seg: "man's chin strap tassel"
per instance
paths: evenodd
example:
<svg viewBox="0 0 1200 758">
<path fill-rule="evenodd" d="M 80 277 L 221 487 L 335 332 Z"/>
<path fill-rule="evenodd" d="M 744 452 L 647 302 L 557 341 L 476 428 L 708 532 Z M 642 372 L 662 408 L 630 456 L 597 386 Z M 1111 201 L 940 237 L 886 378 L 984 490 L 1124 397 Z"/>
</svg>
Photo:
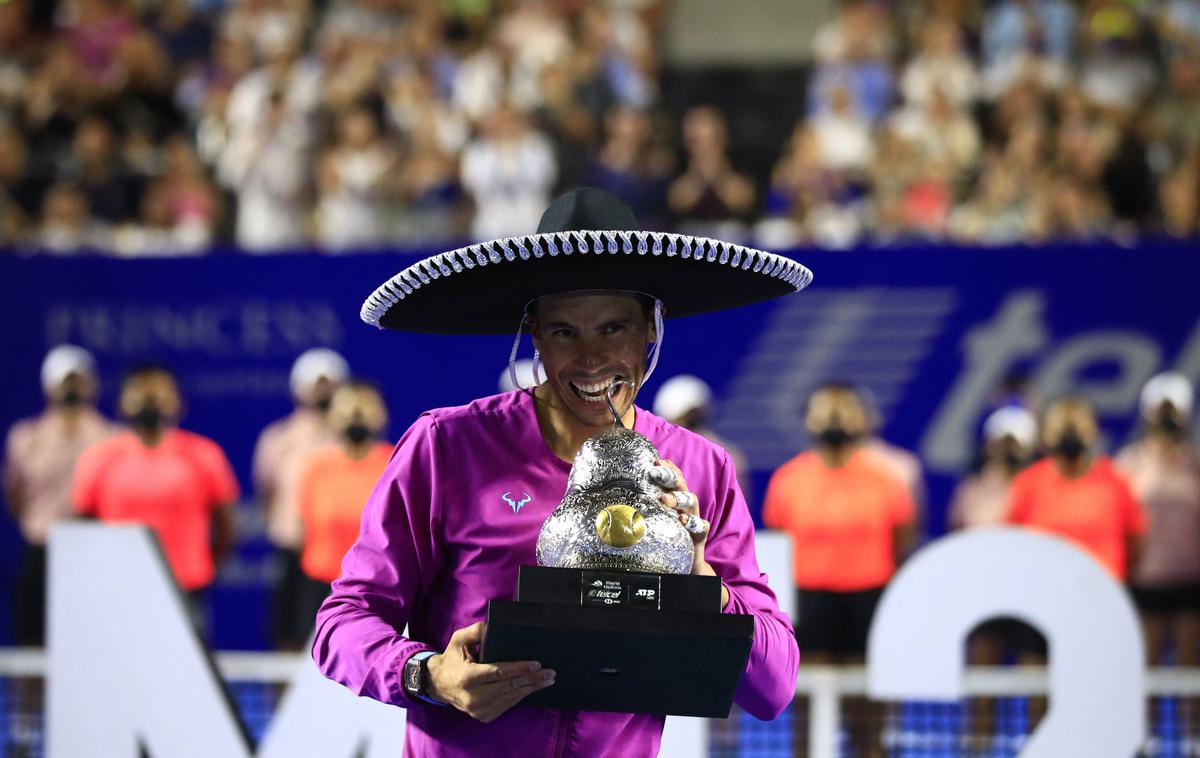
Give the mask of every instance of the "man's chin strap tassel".
<svg viewBox="0 0 1200 758">
<path fill-rule="evenodd" d="M 640 383 L 639 387 L 644 386 L 654 371 L 658 363 L 662 345 L 664 332 L 663 304 L 661 299 L 655 298 L 653 318 L 656 337 L 655 342 L 649 354 L 647 369 Z"/>
</svg>

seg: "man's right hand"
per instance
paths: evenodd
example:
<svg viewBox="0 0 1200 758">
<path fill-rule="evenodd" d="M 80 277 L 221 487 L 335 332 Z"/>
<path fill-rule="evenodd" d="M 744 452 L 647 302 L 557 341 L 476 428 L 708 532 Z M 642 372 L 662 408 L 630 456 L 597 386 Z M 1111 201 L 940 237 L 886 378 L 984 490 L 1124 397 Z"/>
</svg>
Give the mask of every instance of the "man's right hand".
<svg viewBox="0 0 1200 758">
<path fill-rule="evenodd" d="M 484 622 L 478 622 L 454 632 L 444 653 L 430 657 L 427 663 L 429 678 L 428 695 L 432 698 L 448 704 L 484 723 L 490 723 L 531 693 L 554 684 L 556 671 L 544 669 L 538 661 L 528 661 L 481 664 L 477 662 L 476 653 L 482 641 Z"/>
</svg>

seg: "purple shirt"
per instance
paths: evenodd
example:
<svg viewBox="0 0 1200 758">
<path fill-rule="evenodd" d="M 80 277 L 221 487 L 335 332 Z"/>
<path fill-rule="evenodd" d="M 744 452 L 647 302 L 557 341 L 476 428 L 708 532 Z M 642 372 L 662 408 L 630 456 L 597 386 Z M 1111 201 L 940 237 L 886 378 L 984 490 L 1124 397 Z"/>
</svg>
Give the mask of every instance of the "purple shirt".
<svg viewBox="0 0 1200 758">
<path fill-rule="evenodd" d="M 564 495 L 570 466 L 552 453 L 542 437 L 531 395 L 517 391 L 423 414 L 399 441 L 386 471 L 365 506 L 361 532 L 318 615 L 313 655 L 323 673 L 359 694 L 409 709 L 405 746 L 410 756 L 544 755 L 548 756 L 657 755 L 663 724 L 662 716 L 596 712 L 573 712 L 518 706 L 485 725 L 458 711 L 409 698 L 402 685 L 402 668 L 409 657 L 423 650 L 444 650 L 453 632 L 485 618 L 488 599 L 512 599 L 519 565 L 536 565 L 535 546 L 540 527 Z M 754 550 L 754 528 L 727 452 L 707 440 L 638 408 L 634 429 L 652 440 L 663 457 L 676 462 L 699 501 L 701 515 L 713 524 L 705 557 L 725 583 L 731 598 L 725 612 L 754 615 L 754 639 L 747 667 L 735 696 L 735 703 L 759 719 L 773 719 L 793 700 L 800 653 L 792 630 L 758 567 Z M 400 636 L 407 623 L 410 637 Z"/>
</svg>

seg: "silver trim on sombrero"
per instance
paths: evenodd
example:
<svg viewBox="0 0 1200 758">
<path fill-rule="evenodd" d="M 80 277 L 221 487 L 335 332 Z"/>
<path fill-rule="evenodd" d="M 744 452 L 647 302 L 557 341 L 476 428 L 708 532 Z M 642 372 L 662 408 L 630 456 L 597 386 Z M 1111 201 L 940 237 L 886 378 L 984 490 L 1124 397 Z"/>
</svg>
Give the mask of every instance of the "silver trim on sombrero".
<svg viewBox="0 0 1200 758">
<path fill-rule="evenodd" d="M 783 281 L 800 291 L 812 281 L 812 272 L 802 265 L 780 255 L 714 239 L 659 232 L 633 231 L 574 231 L 546 233 L 507 238 L 467 246 L 426 258 L 407 267 L 375 290 L 364 303 L 360 312 L 361 321 L 382 328 L 381 320 L 390 309 L 415 291 L 434 280 L 480 266 L 576 254 L 631 254 L 676 257 L 748 270 Z"/>
</svg>

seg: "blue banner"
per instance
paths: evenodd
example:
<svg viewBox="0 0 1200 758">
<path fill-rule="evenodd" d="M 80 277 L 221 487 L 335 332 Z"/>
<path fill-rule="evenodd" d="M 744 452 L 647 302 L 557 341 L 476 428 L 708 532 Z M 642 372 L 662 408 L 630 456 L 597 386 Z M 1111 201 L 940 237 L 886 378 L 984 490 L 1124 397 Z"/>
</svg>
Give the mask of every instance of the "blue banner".
<svg viewBox="0 0 1200 758">
<path fill-rule="evenodd" d="M 816 273 L 812 287 L 799 296 L 728 312 L 668 321 L 661 364 L 641 401 L 646 406 L 660 382 L 677 373 L 695 373 L 710 382 L 720 400 L 713 426 L 746 454 L 752 469 L 751 508 L 756 509 L 770 471 L 807 445 L 802 426 L 803 404 L 812 388 L 829 378 L 856 382 L 873 391 L 888 440 L 919 453 L 926 467 L 931 533 L 941 533 L 950 488 L 971 462 L 980 421 L 1005 375 L 1024 373 L 1040 397 L 1080 393 L 1096 403 L 1111 448 L 1132 434 L 1140 385 L 1152 374 L 1170 368 L 1200 379 L 1200 307 L 1194 290 L 1200 271 L 1195 245 L 1163 242 L 1126 250 L 1112 246 L 995 249 L 919 248 L 835 252 L 799 250 L 790 253 Z M 162 361 L 178 371 L 188 410 L 183 426 L 216 439 L 230 456 L 247 495 L 238 519 L 244 544 L 214 590 L 216 646 L 254 648 L 264 646 L 265 543 L 249 477 L 252 448 L 262 427 L 290 411 L 286 377 L 296 355 L 313 346 L 329 346 L 345 354 L 355 373 L 381 385 L 391 411 L 393 440 L 425 408 L 458 404 L 496 391 L 512 338 L 405 335 L 379 331 L 358 322 L 359 305 L 375 286 L 413 260 L 413 255 L 254 257 L 220 254 L 187 260 L 35 259 L 0 258 L 0 355 L 4 356 L 4 392 L 0 394 L 0 431 L 42 407 L 37 368 L 48 348 L 66 341 L 93 351 L 102 374 L 102 409 L 111 414 L 121 371 L 142 360 Z M 0 589 L 7 591 L 20 554 L 20 540 L 10 520 L 0 524 Z M 0 595 L 0 628 L 7 634 L 8 597 Z"/>
</svg>

